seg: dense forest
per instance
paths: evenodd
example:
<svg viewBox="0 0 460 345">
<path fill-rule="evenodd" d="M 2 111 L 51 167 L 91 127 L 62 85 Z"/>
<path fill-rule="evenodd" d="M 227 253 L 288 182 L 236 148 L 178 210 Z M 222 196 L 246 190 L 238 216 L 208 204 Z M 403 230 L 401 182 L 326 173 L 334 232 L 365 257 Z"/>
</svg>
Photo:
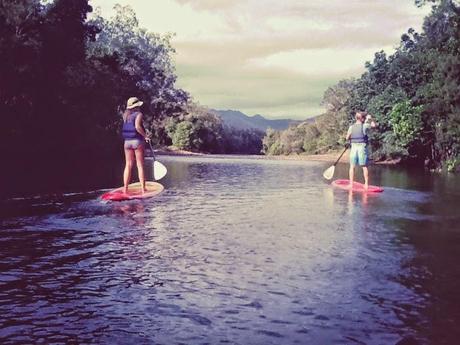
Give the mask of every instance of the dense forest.
<svg viewBox="0 0 460 345">
<path fill-rule="evenodd" d="M 93 11 L 87 0 L 20 0 L 14 1 L 0 0 L 0 58 L 0 112 L 3 124 L 0 128 L 0 146 L 6 158 L 37 157 L 107 157 L 121 154 L 121 115 L 128 97 L 136 96 L 144 101 L 145 127 L 152 133 L 155 145 L 173 145 L 179 148 L 214 153 L 263 153 L 268 154 L 321 153 L 336 149 L 344 144 L 344 135 L 355 111 L 366 110 L 373 115 L 379 126 L 371 135 L 372 156 L 376 160 L 393 159 L 455 170 L 460 162 L 460 7 L 452 0 L 415 1 L 418 6 L 433 5 L 432 12 L 425 18 L 422 33 L 410 29 L 402 35 L 399 47 L 389 56 L 383 51 L 377 52 L 372 62 L 365 63 L 366 70 L 359 78 L 344 80 L 326 90 L 323 103 L 327 111 L 315 119 L 282 131 L 269 130 L 265 133 L 253 130 L 239 130 L 227 127 L 216 114 L 195 102 L 189 94 L 175 85 L 177 77 L 172 59 L 174 49 L 171 43 L 172 36 L 156 34 L 141 28 L 131 7 L 116 5 L 114 17 L 108 19 Z"/>
<path fill-rule="evenodd" d="M 223 121 L 219 115 L 205 107 L 189 102 L 185 108 L 184 112 L 178 116 L 170 117 L 166 118 L 161 128 L 164 129 L 173 146 L 179 148 L 198 151 L 208 153 L 218 153 L 229 154 L 233 153 L 250 154 L 260 154 L 262 147 L 262 139 L 264 135 L 263 131 L 255 129 L 239 129 L 225 125 Z"/>
<path fill-rule="evenodd" d="M 402 35 L 400 45 L 393 54 L 388 56 L 382 51 L 376 53 L 373 61 L 365 63 L 366 71 L 357 79 L 342 80 L 336 85 L 329 88 L 324 94 L 323 103 L 327 110 L 325 114 L 318 116 L 313 123 L 304 123 L 279 132 L 268 129 L 263 140 L 263 150 L 266 154 L 321 153 L 336 149 L 344 144 L 344 137 L 349 124 L 353 121 L 354 111 L 365 110 L 371 114 L 379 125 L 371 135 L 372 156 L 376 160 L 394 159 L 435 168 L 442 167 L 450 171 L 456 170 L 460 164 L 460 6 L 451 0 L 433 1 L 416 1 L 416 5 L 422 6 L 433 3 L 432 12 L 425 18 L 422 32 L 418 33 L 411 29 Z"/>
<path fill-rule="evenodd" d="M 154 143 L 158 145 L 174 144 L 181 148 L 208 152 L 235 153 L 260 153 L 263 133 L 251 131 L 240 131 L 225 127 L 219 117 L 207 109 L 196 104 L 188 93 L 175 86 L 176 76 L 172 58 L 174 50 L 171 44 L 171 35 L 158 35 L 141 28 L 131 7 L 116 5 L 114 17 L 107 19 L 94 12 L 87 0 L 56 0 L 52 1 L 28 0 L 0 0 L 0 58 L 0 112 L 2 119 L 0 130 L 0 146 L 5 157 L 22 159 L 25 155 L 41 159 L 61 157 L 107 157 L 121 155 L 121 114 L 129 97 L 136 96 L 144 101 L 143 109 L 146 129 L 152 132 Z"/>
</svg>

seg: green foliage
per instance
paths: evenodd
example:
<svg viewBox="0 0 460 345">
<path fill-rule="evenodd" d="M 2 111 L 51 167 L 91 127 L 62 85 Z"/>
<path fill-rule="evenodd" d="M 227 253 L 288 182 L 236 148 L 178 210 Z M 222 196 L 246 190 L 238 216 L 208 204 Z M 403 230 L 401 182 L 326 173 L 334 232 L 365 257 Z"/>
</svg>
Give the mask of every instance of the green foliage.
<svg viewBox="0 0 460 345">
<path fill-rule="evenodd" d="M 460 157 L 454 157 L 456 158 L 451 158 L 446 160 L 445 163 L 445 167 L 448 173 L 449 172 L 457 172 L 460 168 Z"/>
<path fill-rule="evenodd" d="M 222 122 L 220 118 L 205 108 L 192 103 L 189 103 L 185 108 L 185 112 L 177 117 L 167 117 L 165 123 L 165 130 L 173 145 L 180 149 L 213 152 L 218 151 L 222 134 Z"/>
<path fill-rule="evenodd" d="M 190 102 L 186 107 L 185 113 L 177 117 L 173 117 L 167 118 L 164 128 L 173 145 L 181 149 L 212 153 L 231 153 L 254 154 L 260 154 L 262 147 L 262 139 L 263 133 L 255 130 L 239 130 L 230 127 L 224 126 L 220 117 L 206 108 Z"/>
<path fill-rule="evenodd" d="M 432 13 L 425 18 L 422 34 L 410 28 L 402 35 L 400 45 L 390 57 L 384 51 L 376 52 L 372 62 L 365 63 L 366 71 L 357 80 L 345 80 L 330 88 L 325 93 L 323 102 L 328 112 L 316 118 L 315 123 L 306 123 L 301 125 L 302 130 L 295 131 L 291 129 L 285 132 L 267 132 L 264 141 L 264 152 L 274 154 L 286 154 L 298 152 L 297 140 L 303 135 L 302 151 L 308 153 L 322 153 L 342 145 L 347 127 L 354 121 L 355 111 L 367 110 L 379 125 L 370 132 L 370 142 L 372 149 L 372 155 L 375 160 L 389 159 L 399 159 L 432 166 L 445 166 L 454 171 L 460 152 L 460 59 L 460 10 L 458 2 L 450 0 L 416 0 L 418 6 L 429 3 L 433 4 Z"/>
<path fill-rule="evenodd" d="M 129 97 L 136 96 L 143 100 L 144 125 L 153 135 L 154 145 L 175 145 L 180 148 L 207 152 L 232 153 L 260 153 L 262 142 L 262 133 L 255 131 L 241 131 L 224 127 L 220 118 L 206 109 L 190 102 L 188 94 L 175 86 L 176 78 L 175 69 L 171 56 L 174 52 L 171 42 L 172 34 L 159 35 L 141 28 L 134 12 L 129 6 L 116 5 L 114 17 L 108 19 L 95 12 L 88 21 L 87 16 L 93 11 L 87 0 L 56 0 L 52 1 L 22 0 L 11 2 L 0 0 L 0 29 L 2 33 L 0 40 L 0 113 L 7 126 L 0 126 L 0 145 L 8 145 L 7 155 L 20 156 L 25 153 L 48 156 L 57 154 L 79 156 L 121 154 L 121 114 Z"/>
<path fill-rule="evenodd" d="M 127 6 L 115 5 L 115 16 L 109 20 L 96 16 L 91 22 L 102 29 L 95 41 L 89 42 L 88 49 L 90 56 L 95 59 L 108 59 L 113 60 L 125 87 L 120 90 L 123 94 L 123 100 L 135 94 L 144 101 L 145 116 L 144 120 L 147 124 L 148 129 L 160 136 L 159 142 L 163 142 L 166 138 L 163 131 L 158 128 L 164 119 L 181 115 L 187 106 L 188 96 L 183 90 L 178 89 L 174 86 L 176 77 L 171 57 L 174 50 L 170 42 L 172 36 L 168 34 L 163 36 L 149 32 L 139 26 L 136 16 L 131 7 Z"/>
<path fill-rule="evenodd" d="M 280 133 L 271 128 L 267 128 L 265 135 L 262 142 L 262 153 L 269 155 L 273 155 L 272 149 L 271 149 L 274 144 L 278 139 Z"/>
<path fill-rule="evenodd" d="M 242 130 L 226 126 L 224 126 L 223 131 L 223 142 L 222 146 L 221 153 L 253 154 L 260 154 L 262 150 L 262 141 L 264 134 L 262 131 L 255 129 L 246 129 Z"/>
<path fill-rule="evenodd" d="M 277 155 L 286 154 L 286 153 L 283 149 L 282 144 L 278 141 L 276 141 L 269 149 L 267 153 L 269 155 Z"/>
<path fill-rule="evenodd" d="M 144 101 L 144 110 L 147 128 L 163 136 L 155 139 L 162 141 L 167 135 L 157 125 L 166 117 L 181 114 L 189 96 L 174 85 L 176 78 L 171 58 L 173 50 L 170 44 L 170 36 L 160 36 L 139 28 L 133 11 L 128 8 L 117 7 L 115 17 L 111 20 L 106 20 L 95 14 L 91 20 L 86 20 L 92 9 L 87 0 L 58 0 L 43 2 L 39 0 L 22 0 L 14 2 L 0 1 L 0 59 L 0 112 L 3 122 L 9 125 L 0 127 L 0 146 L 14 147 L 5 151 L 7 155 L 19 157 L 24 153 L 48 156 L 59 154 L 77 156 L 120 154 L 120 131 L 121 124 L 119 111 L 123 109 L 127 98 L 136 95 Z"/>
<path fill-rule="evenodd" d="M 323 98 L 323 103 L 328 110 L 325 114 L 317 117 L 314 122 L 305 122 L 296 126 L 292 126 L 286 130 L 278 132 L 271 129 L 268 129 L 263 140 L 263 153 L 271 155 L 277 155 L 300 154 L 304 153 L 311 154 L 324 153 L 343 145 L 346 142 L 344 138 L 348 127 L 348 103 L 352 89 L 355 84 L 353 80 L 343 80 L 336 85 L 327 89 Z"/>
<path fill-rule="evenodd" d="M 422 118 L 423 106 L 413 107 L 409 100 L 403 98 L 399 102 L 395 104 L 389 112 L 387 106 L 383 107 L 383 112 L 376 111 L 376 116 L 379 126 L 371 132 L 371 143 L 373 143 L 373 155 L 375 159 L 383 158 L 398 159 L 404 159 L 412 157 L 417 154 L 418 150 L 423 143 L 421 134 L 422 134 L 423 125 Z M 379 104 L 389 104 L 394 103 L 391 101 L 380 103 L 380 99 L 373 103 L 377 111 Z M 393 97 L 393 101 L 397 101 L 400 97 Z M 401 92 L 398 96 L 404 97 Z"/>
<path fill-rule="evenodd" d="M 379 124 L 370 137 L 374 159 L 399 158 L 437 166 L 453 166 L 460 155 L 460 11 L 457 0 L 417 0 L 418 4 L 430 3 L 434 5 L 431 12 L 425 19 L 421 34 L 410 28 L 402 35 L 400 45 L 392 55 L 377 52 L 360 78 L 341 81 L 325 91 L 323 102 L 327 112 L 314 120 L 279 132 L 269 130 L 264 134 L 253 130 L 241 131 L 225 127 L 217 116 L 191 103 L 188 94 L 175 86 L 176 78 L 172 55 L 171 35 L 158 35 L 141 28 L 131 7 L 116 5 L 114 18 L 104 19 L 97 13 L 86 19 L 92 10 L 88 0 L 57 0 L 51 1 L 29 0 L 8 1 L 0 0 L 0 112 L 4 125 L 0 127 L 0 145 L 7 156 L 36 155 L 103 155 L 120 153 L 120 113 L 128 97 L 135 96 L 143 99 L 146 127 L 153 133 L 155 144 L 176 144 L 181 147 L 209 152 L 230 153 L 258 153 L 262 150 L 265 154 L 320 153 L 335 149 L 344 144 L 345 133 L 355 111 L 368 110 Z"/>
<path fill-rule="evenodd" d="M 413 107 L 409 100 L 402 102 L 395 105 L 389 115 L 391 125 L 398 145 L 408 148 L 413 146 L 421 140 L 420 136 L 422 129 L 422 125 L 421 114 L 423 110 L 423 106 Z"/>
<path fill-rule="evenodd" d="M 175 130 L 172 137 L 172 141 L 173 145 L 180 149 L 188 150 L 194 148 L 193 146 L 196 144 L 195 129 L 192 123 L 188 121 L 184 121 L 179 123 L 175 126 Z"/>
<path fill-rule="evenodd" d="M 317 119 L 315 124 L 320 135 L 305 134 L 304 151 L 311 153 L 324 152 L 341 143 L 344 126 L 343 121 L 353 122 L 353 114 L 359 110 L 366 110 L 372 114 L 378 125 L 370 134 L 373 159 L 382 159 L 393 158 L 428 164 L 430 166 L 441 166 L 445 161 L 451 167 L 460 153 L 460 61 L 458 57 L 460 53 L 460 9 L 458 3 L 451 0 L 436 0 L 434 1 L 418 1 L 419 6 L 429 2 L 434 4 L 431 14 L 426 17 L 422 34 L 410 28 L 401 38 L 401 44 L 392 55 L 388 56 L 383 52 L 377 52 L 372 62 L 366 62 L 366 71 L 361 77 L 346 84 L 342 81 L 325 93 L 331 106 L 327 108 L 328 112 Z M 333 102 L 335 94 L 342 95 L 343 101 L 338 106 Z M 336 88 L 347 85 L 346 92 L 331 92 Z M 346 117 L 336 109 L 344 109 Z"/>
</svg>

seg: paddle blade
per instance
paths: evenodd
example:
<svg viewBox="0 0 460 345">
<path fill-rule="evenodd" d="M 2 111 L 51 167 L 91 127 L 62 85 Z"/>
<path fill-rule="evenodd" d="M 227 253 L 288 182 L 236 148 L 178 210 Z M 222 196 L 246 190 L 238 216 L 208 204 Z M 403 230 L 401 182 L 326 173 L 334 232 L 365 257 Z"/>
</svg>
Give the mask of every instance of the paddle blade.
<svg viewBox="0 0 460 345">
<path fill-rule="evenodd" d="M 335 165 L 331 166 L 327 169 L 324 171 L 323 176 L 324 178 L 328 180 L 332 179 L 335 171 L 335 166 L 333 166 Z"/>
<path fill-rule="evenodd" d="M 155 160 L 153 163 L 153 180 L 156 181 L 162 179 L 167 173 L 167 169 L 162 163 Z"/>
</svg>

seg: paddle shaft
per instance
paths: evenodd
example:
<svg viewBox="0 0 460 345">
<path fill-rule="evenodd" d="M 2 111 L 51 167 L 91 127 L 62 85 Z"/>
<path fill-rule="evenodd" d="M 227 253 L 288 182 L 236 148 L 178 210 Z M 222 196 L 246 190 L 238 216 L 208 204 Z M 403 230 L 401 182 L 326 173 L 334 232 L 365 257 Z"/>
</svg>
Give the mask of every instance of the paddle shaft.
<svg viewBox="0 0 460 345">
<path fill-rule="evenodd" d="M 154 150 L 152 146 L 150 139 L 148 142 L 152 153 L 153 159 L 155 162 L 156 158 L 154 154 Z"/>
<path fill-rule="evenodd" d="M 339 161 L 346 151 L 347 151 L 348 147 L 347 145 L 344 150 L 340 155 L 333 165 L 334 166 L 336 166 Z"/>
</svg>

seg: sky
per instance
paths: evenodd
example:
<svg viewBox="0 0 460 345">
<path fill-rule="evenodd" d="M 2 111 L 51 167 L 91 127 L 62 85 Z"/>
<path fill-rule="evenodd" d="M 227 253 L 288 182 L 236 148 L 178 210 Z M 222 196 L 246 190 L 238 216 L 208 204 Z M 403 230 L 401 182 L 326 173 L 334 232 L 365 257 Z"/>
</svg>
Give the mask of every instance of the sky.
<svg viewBox="0 0 460 345">
<path fill-rule="evenodd" d="M 321 114 L 324 110 L 321 101 L 325 90 L 343 78 L 359 77 L 364 71 L 365 61 L 372 61 L 375 52 L 383 50 L 391 54 L 398 45 L 402 34 L 412 27 L 420 32 L 425 15 L 429 13 L 429 6 L 417 9 L 413 0 L 197 0 L 90 0 L 91 6 L 100 8 L 103 16 L 108 18 L 112 15 L 114 4 L 130 5 L 136 13 L 141 26 L 158 34 L 175 33 L 172 43 L 176 51 L 173 57 L 178 77 L 177 86 L 189 92 L 195 101 L 210 108 L 239 110 L 249 115 L 261 114 L 269 118 L 281 118 L 304 119 Z"/>
</svg>

